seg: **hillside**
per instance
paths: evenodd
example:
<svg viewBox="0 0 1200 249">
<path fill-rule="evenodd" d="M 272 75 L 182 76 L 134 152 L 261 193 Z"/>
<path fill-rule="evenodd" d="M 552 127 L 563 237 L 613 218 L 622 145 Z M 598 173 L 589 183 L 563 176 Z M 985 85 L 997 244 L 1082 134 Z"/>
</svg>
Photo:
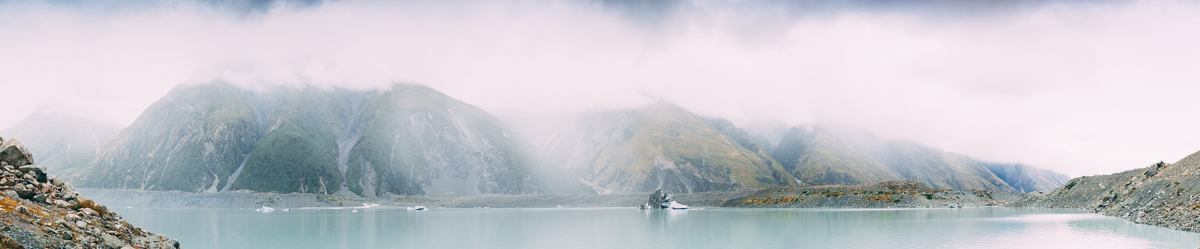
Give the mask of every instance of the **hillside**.
<svg viewBox="0 0 1200 249">
<path fill-rule="evenodd" d="M 71 115 L 52 112 L 43 109 L 36 111 L 18 123 L 8 128 L 0 130 L 0 136 L 7 137 L 19 137 L 29 149 L 38 165 L 47 169 L 49 173 L 59 175 L 67 174 L 76 169 L 89 164 L 99 150 L 115 137 L 120 130 L 119 128 L 92 120 Z"/>
<path fill-rule="evenodd" d="M 816 127 L 811 132 L 796 127 L 788 131 L 780 141 L 773 155 L 782 164 L 783 168 L 792 173 L 796 178 L 805 183 L 812 184 L 863 184 L 891 180 L 903 179 L 897 174 L 865 152 L 858 149 L 850 142 L 825 130 L 821 127 Z"/>
<path fill-rule="evenodd" d="M 716 126 L 674 105 L 659 103 L 637 110 L 592 113 L 582 117 L 575 129 L 560 134 L 545 142 L 543 146 L 556 164 L 563 166 L 601 193 L 624 193 L 647 192 L 662 189 L 670 192 L 687 193 L 719 190 L 725 191 L 795 184 L 794 179 L 743 131 L 736 129 L 727 121 L 713 120 Z M 748 146 L 758 151 L 751 151 Z"/>
<path fill-rule="evenodd" d="M 338 194 L 374 197 L 386 194 L 415 195 L 444 193 L 477 194 L 585 193 L 587 189 L 582 184 L 556 178 L 541 171 L 541 162 L 525 153 L 533 148 L 524 143 L 501 122 L 482 110 L 423 86 L 396 84 L 391 89 L 364 91 L 310 87 L 281 87 L 260 91 L 251 91 L 220 82 L 177 87 L 149 108 L 102 151 L 87 169 L 69 176 L 83 186 L 116 189 L 175 190 L 194 192 L 215 192 L 245 189 L 263 192 Z"/>
<path fill-rule="evenodd" d="M 964 155 L 944 151 L 905 141 L 885 141 L 861 131 L 831 129 L 823 126 L 813 126 L 811 130 L 799 127 L 790 129 L 779 142 L 772 154 L 785 168 L 801 181 L 811 184 L 863 184 L 889 180 L 917 180 L 933 188 L 946 189 L 975 189 L 1008 192 L 1019 192 L 1036 191 L 1047 186 L 1058 186 L 1048 171 L 1044 172 L 1026 167 L 1017 168 L 1013 172 L 1003 171 L 1008 178 L 1002 178 L 975 160 Z M 1020 183 L 1022 188 L 1018 189 L 1010 185 L 1009 181 Z"/>
<path fill-rule="evenodd" d="M 1072 179 L 1063 186 L 1047 194 L 1022 200 L 1018 205 L 1023 206 L 1065 208 L 1078 208 L 1105 215 L 1118 217 L 1138 223 L 1162 226 L 1185 231 L 1200 232 L 1200 220 L 1195 219 L 1200 215 L 1200 152 L 1196 152 L 1174 163 L 1169 164 L 1161 162 L 1145 167 L 1108 175 L 1086 176 Z"/>
</svg>

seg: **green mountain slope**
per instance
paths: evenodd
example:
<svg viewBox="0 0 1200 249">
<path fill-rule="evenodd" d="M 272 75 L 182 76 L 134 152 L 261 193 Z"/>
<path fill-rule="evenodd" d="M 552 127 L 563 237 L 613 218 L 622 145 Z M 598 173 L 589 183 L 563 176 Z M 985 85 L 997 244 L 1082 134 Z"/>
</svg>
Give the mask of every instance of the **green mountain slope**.
<svg viewBox="0 0 1200 249">
<path fill-rule="evenodd" d="M 214 191 L 220 182 L 234 172 L 254 146 L 259 134 L 258 124 L 254 116 L 249 97 L 242 91 L 228 84 L 205 84 L 205 85 L 177 87 L 144 111 L 135 122 L 125 129 L 99 153 L 88 167 L 76 173 L 63 177 L 74 182 L 79 186 L 127 189 L 199 191 Z"/>
<path fill-rule="evenodd" d="M 590 191 L 581 183 L 542 172 L 541 161 L 527 153 L 533 150 L 496 118 L 478 108 L 444 95 L 428 87 L 398 84 L 386 90 L 360 91 L 311 87 L 282 87 L 261 91 L 250 91 L 220 82 L 193 86 L 180 86 L 152 106 L 103 151 L 86 171 L 74 175 L 81 186 L 120 188 L 217 192 L 243 189 L 264 192 L 296 192 L 371 196 L 381 196 L 387 193 L 415 195 L 451 192 L 462 194 L 494 193 L 505 194 L 585 193 Z"/>
<path fill-rule="evenodd" d="M 683 109 L 669 104 L 659 103 L 639 110 L 596 113 L 583 116 L 578 129 L 561 134 L 552 139 L 544 146 L 552 157 L 601 193 L 622 193 L 645 192 L 661 189 L 665 191 L 686 193 L 719 190 L 733 190 L 795 184 L 794 180 L 766 153 L 755 153 L 704 120 Z M 754 139 L 742 139 L 746 144 L 762 152 L 761 148 L 753 144 Z M 739 132 L 730 125 L 720 127 L 732 134 Z"/>
<path fill-rule="evenodd" d="M 43 110 L 38 110 L 15 125 L 0 131 L 0 136 L 7 137 L 19 137 L 34 156 L 38 166 L 45 167 L 50 174 L 64 175 L 88 165 L 101 148 L 114 138 L 120 130 L 119 128 L 76 116 L 50 112 Z"/>
</svg>

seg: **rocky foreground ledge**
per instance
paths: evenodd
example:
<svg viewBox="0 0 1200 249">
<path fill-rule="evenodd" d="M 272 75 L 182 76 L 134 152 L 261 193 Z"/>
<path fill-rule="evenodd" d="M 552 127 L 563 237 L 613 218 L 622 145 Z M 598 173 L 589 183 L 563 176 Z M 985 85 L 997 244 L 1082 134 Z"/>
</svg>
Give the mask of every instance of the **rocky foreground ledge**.
<svg viewBox="0 0 1200 249">
<path fill-rule="evenodd" d="M 71 185 L 47 175 L 44 168 L 33 165 L 33 157 L 18 140 L 12 139 L 5 141 L 0 137 L 0 203 L 0 248 L 38 249 L 43 248 L 179 248 L 179 244 L 176 240 L 142 230 L 129 224 L 119 215 L 75 192 Z"/>
</svg>

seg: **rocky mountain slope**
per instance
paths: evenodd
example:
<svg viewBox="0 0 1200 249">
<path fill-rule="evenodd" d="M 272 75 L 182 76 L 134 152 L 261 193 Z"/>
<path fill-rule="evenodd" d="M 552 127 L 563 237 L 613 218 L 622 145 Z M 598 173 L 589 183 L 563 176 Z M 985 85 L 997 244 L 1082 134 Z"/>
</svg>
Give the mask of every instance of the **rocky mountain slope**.
<svg viewBox="0 0 1200 249">
<path fill-rule="evenodd" d="M 821 126 L 814 126 L 811 130 L 799 127 L 789 130 L 780 141 L 772 154 L 785 168 L 801 181 L 811 184 L 862 184 L 890 180 L 917 180 L 933 188 L 952 189 L 972 189 L 1014 192 L 1036 191 L 1047 186 L 1056 186 L 1053 178 L 1027 167 L 1018 168 L 1013 172 L 1006 172 L 1014 182 L 1019 182 L 1023 188 L 1018 190 L 991 170 L 970 157 L 903 141 L 883 141 L 863 132 L 837 130 Z M 997 170 L 1009 169 L 998 166 Z"/>
<path fill-rule="evenodd" d="M 1139 223 L 1161 226 L 1185 231 L 1200 232 L 1200 220 L 1195 218 L 1200 216 L 1200 152 L 1196 152 L 1172 164 L 1160 162 L 1146 167 L 1108 175 L 1086 176 L 1072 179 L 1063 186 L 1045 195 L 1031 197 L 1023 200 L 1017 205 L 1024 206 L 1063 208 L 1078 208 L 1105 215 L 1119 217 Z"/>
<path fill-rule="evenodd" d="M 555 163 L 566 168 L 601 193 L 632 193 L 662 190 L 678 193 L 734 190 L 796 184 L 794 180 L 752 137 L 723 120 L 706 120 L 676 106 L 664 103 L 659 103 L 637 110 L 594 113 L 582 117 L 577 128 L 559 134 L 544 142 L 543 146 Z"/>
<path fill-rule="evenodd" d="M 179 86 L 150 107 L 103 150 L 89 167 L 69 176 L 82 186 L 119 189 L 176 190 L 195 192 L 214 192 L 244 189 L 262 192 L 307 193 L 377 196 L 386 193 L 416 195 L 449 192 L 464 194 L 490 193 L 507 194 L 555 193 L 588 191 L 586 187 L 541 171 L 539 161 L 525 152 L 534 150 L 496 118 L 478 108 L 449 97 L 425 86 L 398 84 L 389 89 L 365 91 L 311 87 L 280 87 L 256 92 L 220 82 L 199 85 Z"/>
<path fill-rule="evenodd" d="M 48 176 L 43 167 L 31 165 L 33 157 L 21 143 L 15 140 L 0 139 L 0 193 L 0 221 L 0 248 L 175 248 L 179 248 L 179 244 L 176 240 L 148 232 L 131 225 L 114 212 L 76 193 L 70 184 Z"/>
<path fill-rule="evenodd" d="M 51 174 L 64 175 L 89 164 L 96 154 L 121 131 L 118 127 L 101 123 L 96 121 L 72 115 L 50 111 L 45 109 L 39 109 L 15 125 L 0 131 L 0 136 L 9 137 L 20 137 L 33 154 L 40 167 L 45 167 Z"/>
<path fill-rule="evenodd" d="M 1026 193 L 1029 192 L 1049 192 L 1066 184 L 1070 179 L 1068 176 L 1048 170 L 1035 168 L 1024 164 L 1004 164 L 980 162 L 980 164 L 1013 187 L 1018 192 Z"/>
</svg>

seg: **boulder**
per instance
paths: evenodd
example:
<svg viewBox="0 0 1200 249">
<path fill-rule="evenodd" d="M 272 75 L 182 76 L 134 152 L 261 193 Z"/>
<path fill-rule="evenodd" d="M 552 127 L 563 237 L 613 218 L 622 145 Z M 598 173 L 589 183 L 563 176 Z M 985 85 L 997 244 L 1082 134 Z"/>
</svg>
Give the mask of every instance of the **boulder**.
<svg viewBox="0 0 1200 249">
<path fill-rule="evenodd" d="M 0 143 L 0 160 L 8 164 L 9 165 L 18 167 L 28 165 L 34 164 L 34 159 L 32 155 L 21 142 L 15 139 L 10 139 Z"/>
<path fill-rule="evenodd" d="M 115 236 L 105 233 L 99 233 L 102 241 L 102 248 L 109 249 L 118 249 L 126 244 L 119 238 Z"/>
<path fill-rule="evenodd" d="M 22 166 L 19 168 L 17 170 L 23 173 L 33 176 L 34 180 L 44 183 L 48 181 L 46 171 L 44 167 L 29 165 L 27 166 Z"/>
</svg>

